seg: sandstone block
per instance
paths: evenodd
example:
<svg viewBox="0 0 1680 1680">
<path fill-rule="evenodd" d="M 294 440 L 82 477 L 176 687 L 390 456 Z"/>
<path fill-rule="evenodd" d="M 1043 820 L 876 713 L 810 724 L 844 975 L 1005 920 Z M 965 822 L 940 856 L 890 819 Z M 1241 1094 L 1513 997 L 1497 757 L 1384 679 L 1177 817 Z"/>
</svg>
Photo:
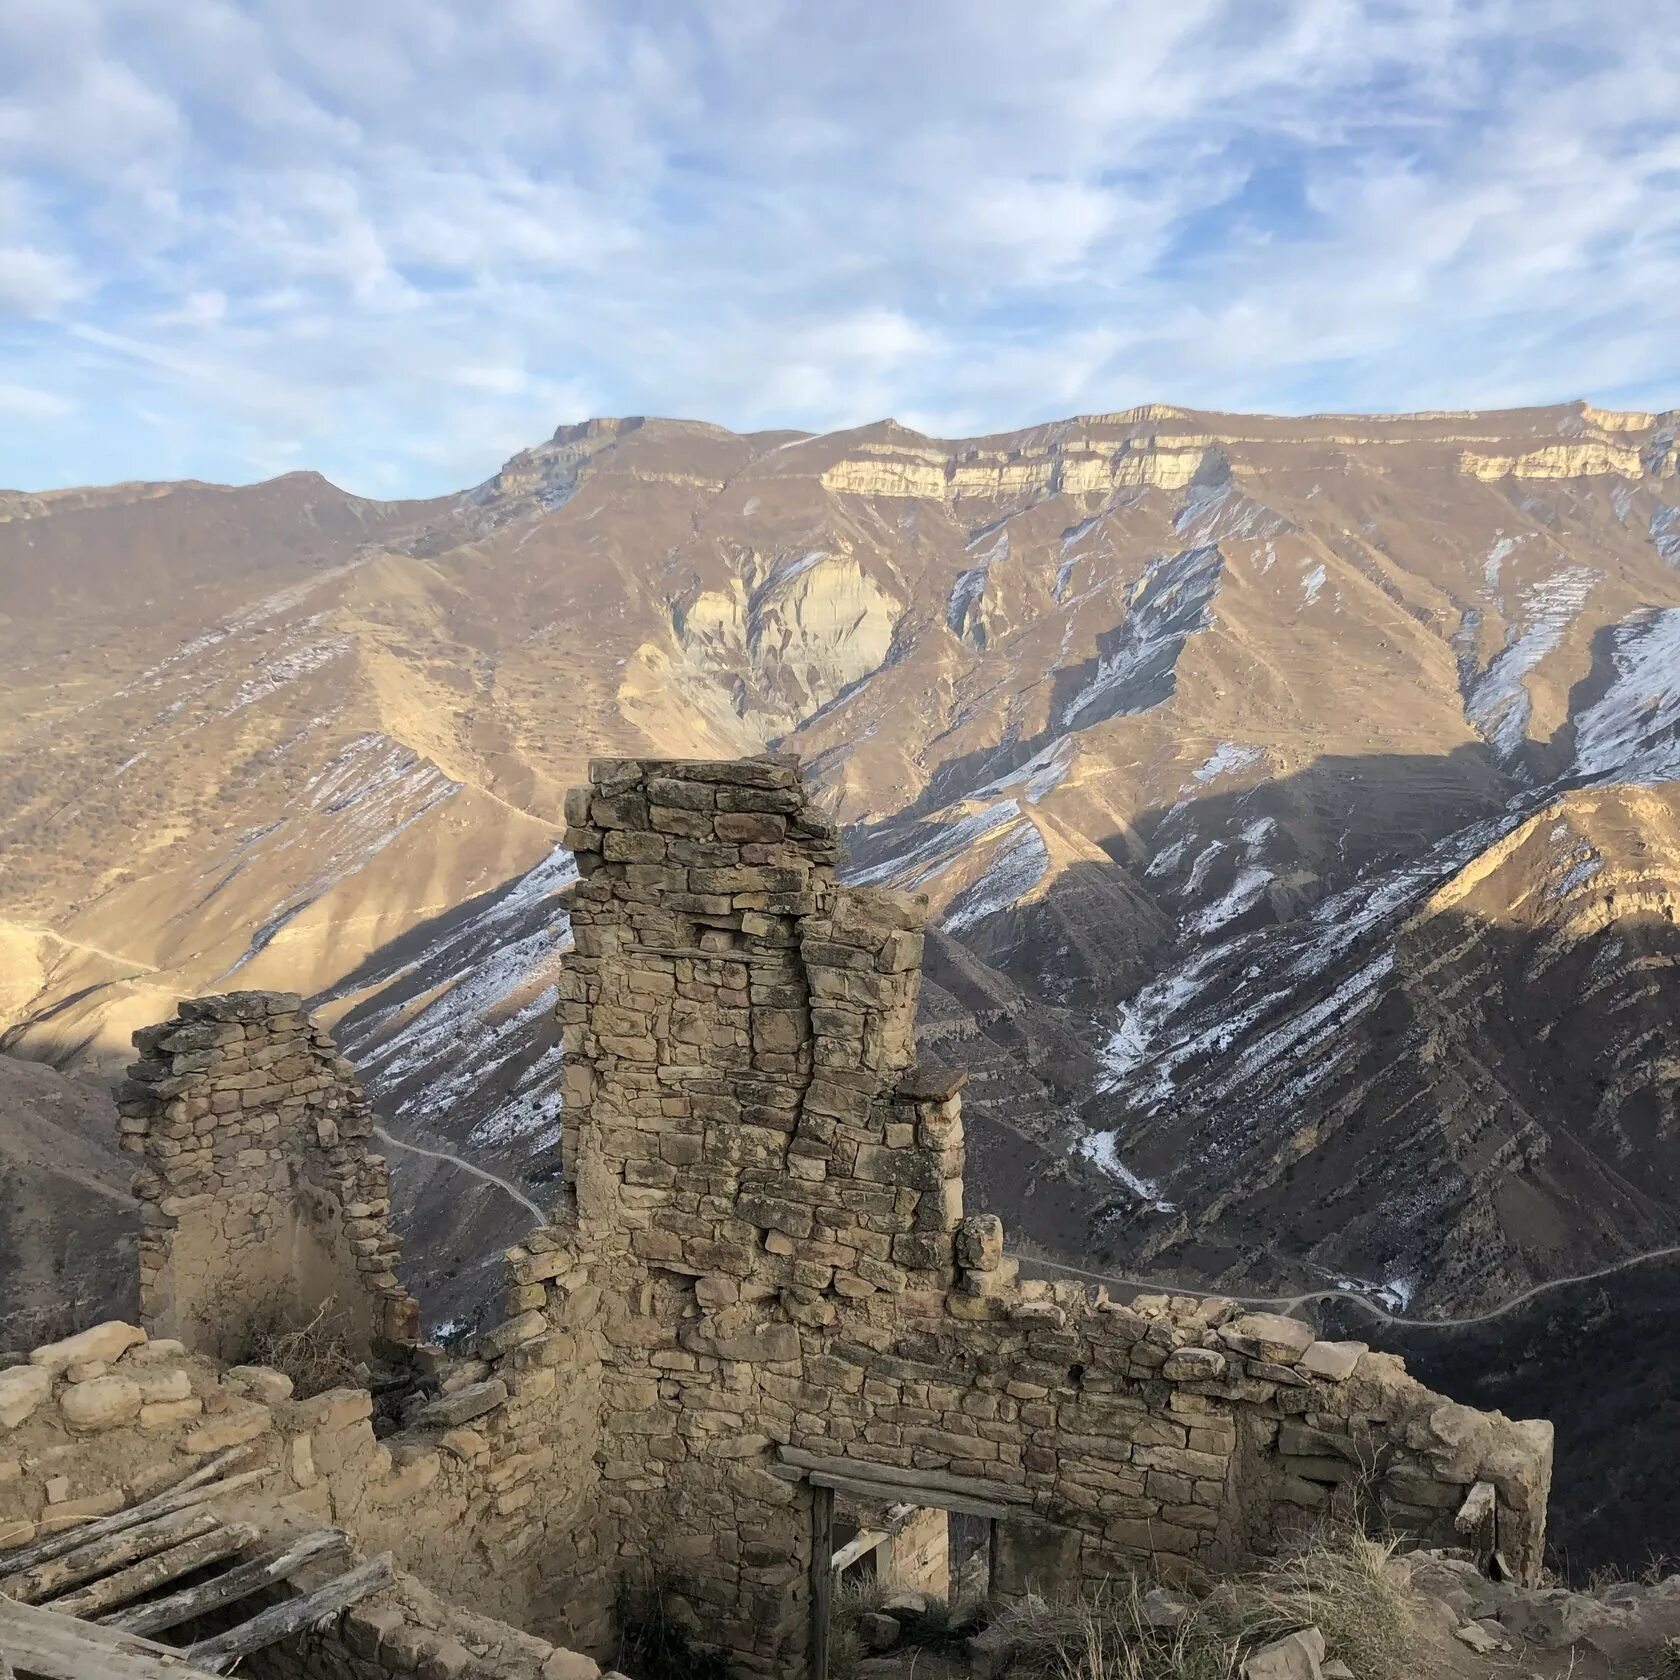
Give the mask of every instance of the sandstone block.
<svg viewBox="0 0 1680 1680">
<path fill-rule="evenodd" d="M 1214 1349 L 1187 1347 L 1172 1352 L 1161 1368 L 1162 1377 L 1171 1381 L 1193 1381 L 1216 1380 L 1223 1376 L 1227 1362 L 1225 1356 Z"/>
<path fill-rule="evenodd" d="M 1292 1366 L 1298 1363 L 1316 1339 L 1310 1327 L 1298 1320 L 1274 1314 L 1245 1314 L 1219 1330 L 1218 1335 L 1228 1346 L 1249 1357 L 1276 1364 Z"/>
<path fill-rule="evenodd" d="M 140 1427 L 150 1430 L 165 1428 L 203 1414 L 203 1402 L 194 1396 L 183 1399 L 142 1403 L 139 1414 Z"/>
<path fill-rule="evenodd" d="M 291 1399 L 294 1385 L 291 1378 L 281 1371 L 258 1365 L 242 1365 L 229 1368 L 223 1375 L 223 1386 L 248 1395 L 266 1405 L 278 1404 Z"/>
<path fill-rule="evenodd" d="M 21 1425 L 50 1394 L 52 1385 L 52 1373 L 42 1365 L 29 1365 L 0 1371 L 0 1428 L 13 1429 Z"/>
<path fill-rule="evenodd" d="M 997 1215 L 988 1213 L 969 1216 L 961 1221 L 956 1230 L 956 1252 L 959 1263 L 971 1271 L 991 1271 L 1000 1267 L 1004 1257 L 1004 1229 Z"/>
<path fill-rule="evenodd" d="M 546 1660 L 540 1672 L 540 1680 L 598 1680 L 602 1673 L 599 1664 L 592 1659 L 580 1653 L 557 1648 Z"/>
<path fill-rule="evenodd" d="M 309 1427 L 331 1431 L 340 1430 L 372 1417 L 372 1397 L 366 1390 L 341 1386 L 301 1402 L 300 1409 Z"/>
<path fill-rule="evenodd" d="M 59 1398 L 59 1408 L 69 1426 L 77 1431 L 91 1431 L 117 1427 L 138 1417 L 142 1402 L 139 1384 L 125 1377 L 106 1376 L 71 1386 Z"/>
<path fill-rule="evenodd" d="M 1242 1669 L 1242 1680 L 1322 1680 L 1322 1662 L 1325 1652 L 1323 1633 L 1315 1626 L 1289 1634 L 1262 1647 L 1245 1660 Z"/>
<path fill-rule="evenodd" d="M 138 1327 L 118 1321 L 108 1321 L 60 1341 L 36 1348 L 29 1356 L 30 1363 L 56 1373 L 66 1370 L 70 1365 L 91 1361 L 114 1363 L 131 1348 L 146 1341 L 146 1333 Z"/>
<path fill-rule="evenodd" d="M 1301 1357 L 1298 1369 L 1307 1375 L 1334 1382 L 1343 1382 L 1352 1376 L 1361 1356 L 1368 1351 L 1366 1344 L 1354 1342 L 1336 1342 L 1314 1341 Z"/>
<path fill-rule="evenodd" d="M 205 1454 L 218 1451 L 256 1439 L 269 1428 L 273 1417 L 266 1406 L 246 1402 L 213 1418 L 188 1434 L 182 1443 L 182 1450 L 192 1454 Z"/>
<path fill-rule="evenodd" d="M 416 1420 L 420 1426 L 448 1428 L 469 1422 L 496 1410 L 506 1403 L 508 1396 L 506 1385 L 499 1379 L 490 1379 L 439 1397 L 423 1407 Z"/>
<path fill-rule="evenodd" d="M 549 1327 L 546 1317 L 539 1311 L 528 1311 L 477 1338 L 476 1350 L 481 1357 L 494 1360 L 517 1347 L 540 1338 L 548 1332 Z"/>
</svg>

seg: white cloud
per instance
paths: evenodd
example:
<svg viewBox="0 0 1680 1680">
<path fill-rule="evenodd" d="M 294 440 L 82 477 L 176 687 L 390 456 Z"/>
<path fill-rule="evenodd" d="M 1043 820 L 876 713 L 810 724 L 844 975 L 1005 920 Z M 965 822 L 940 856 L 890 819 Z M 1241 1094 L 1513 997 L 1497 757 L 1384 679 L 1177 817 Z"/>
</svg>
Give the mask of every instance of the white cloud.
<svg viewBox="0 0 1680 1680">
<path fill-rule="evenodd" d="M 1399 407 L 1596 398 L 1661 406 L 1680 400 L 1680 41 L 1632 0 L 1401 0 L 1380 10 L 1325 0 L 1070 1 L 1025 17 L 1014 0 L 690 7 L 586 5 L 580 0 L 194 0 L 15 0 L 0 11 L 0 50 L 16 88 L 0 118 L 0 316 L 14 316 L 8 379 L 77 411 L 89 479 L 185 472 L 230 477 L 298 461 L 371 493 L 434 493 L 484 477 L 503 454 L 588 411 L 686 413 L 742 427 L 848 425 L 889 413 L 952 436 L 1150 399 L 1230 407 Z M 58 475 L 63 451 L 17 426 L 7 455 Z"/>
<path fill-rule="evenodd" d="M 12 415 L 28 420 L 47 421 L 62 419 L 74 411 L 74 404 L 53 393 L 18 384 L 0 382 L 0 413 Z"/>
<path fill-rule="evenodd" d="M 81 297 L 87 289 L 72 260 L 63 255 L 28 246 L 0 248 L 0 316 L 10 313 L 29 316 L 48 315 Z"/>
</svg>

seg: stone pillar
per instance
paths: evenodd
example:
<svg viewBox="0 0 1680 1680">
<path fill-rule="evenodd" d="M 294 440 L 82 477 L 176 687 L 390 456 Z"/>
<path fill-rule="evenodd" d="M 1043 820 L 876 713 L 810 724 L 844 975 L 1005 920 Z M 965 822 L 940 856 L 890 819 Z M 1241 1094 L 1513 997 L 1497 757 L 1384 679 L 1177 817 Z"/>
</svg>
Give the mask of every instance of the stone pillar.
<svg viewBox="0 0 1680 1680">
<path fill-rule="evenodd" d="M 791 1673 L 804 1648 L 809 1622 L 810 1490 L 770 1474 L 770 1433 L 827 1403 L 809 1365 L 844 1306 L 919 1286 L 937 1304 L 950 1286 L 961 1138 L 948 1092 L 891 1094 L 910 1068 L 923 905 L 898 893 L 851 891 L 835 884 L 835 826 L 807 800 L 792 758 L 732 762 L 598 760 L 567 802 L 568 832 L 583 877 L 570 896 L 575 949 L 559 980 L 574 1240 L 604 1289 L 603 1479 L 626 1573 L 657 1559 L 675 1568 L 700 1624 L 750 1670 Z"/>
<path fill-rule="evenodd" d="M 175 1019 L 133 1035 L 140 1056 L 118 1093 L 123 1148 L 143 1158 L 133 1186 L 141 1204 L 140 1281 L 141 1323 L 154 1335 L 177 1337 L 194 1350 L 230 1360 L 245 1358 L 258 1332 L 304 1325 L 321 1308 L 354 1349 L 367 1354 L 377 1341 L 415 1341 L 419 1313 L 394 1273 L 400 1242 L 388 1227 L 388 1179 L 384 1160 L 365 1147 L 374 1121 L 353 1069 L 306 1014 L 296 993 L 244 992 L 181 1002 Z"/>
</svg>

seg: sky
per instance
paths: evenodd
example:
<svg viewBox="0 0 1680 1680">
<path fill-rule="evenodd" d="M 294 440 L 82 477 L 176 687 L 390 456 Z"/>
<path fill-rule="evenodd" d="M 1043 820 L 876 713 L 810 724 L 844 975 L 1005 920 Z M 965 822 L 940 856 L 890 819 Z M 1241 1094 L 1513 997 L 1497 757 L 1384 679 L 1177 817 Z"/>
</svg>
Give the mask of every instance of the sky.
<svg viewBox="0 0 1680 1680">
<path fill-rule="evenodd" d="M 307 467 L 364 496 L 434 495 L 473 484 L 560 424 L 599 414 L 670 414 L 750 428 L 840 428 L 888 416 L 940 436 L 970 435 L 1143 402 L 1278 412 L 1490 407 L 1571 400 L 1663 410 L 1680 401 L 1680 0 L 1370 0 L 689 0 L 5 0 L 0 6 L 0 485 L 19 489 L 181 476 L 239 483 Z"/>
</svg>

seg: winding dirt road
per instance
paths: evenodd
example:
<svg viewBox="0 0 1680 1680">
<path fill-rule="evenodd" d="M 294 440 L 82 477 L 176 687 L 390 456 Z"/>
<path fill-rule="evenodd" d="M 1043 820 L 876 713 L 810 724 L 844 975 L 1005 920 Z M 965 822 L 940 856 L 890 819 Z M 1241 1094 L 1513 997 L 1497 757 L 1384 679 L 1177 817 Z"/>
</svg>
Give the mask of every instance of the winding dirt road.
<svg viewBox="0 0 1680 1680">
<path fill-rule="evenodd" d="M 1134 1279 L 1102 1274 L 1033 1257 L 1013 1256 L 1025 1267 L 1129 1289 L 1230 1300 L 1239 1305 L 1261 1307 L 1292 1315 L 1311 1301 L 1346 1300 L 1387 1325 L 1421 1329 L 1450 1329 L 1470 1327 L 1497 1320 L 1544 1294 L 1573 1285 L 1598 1281 L 1660 1259 L 1680 1256 L 1680 1243 L 1651 1250 L 1587 1273 L 1551 1279 L 1535 1285 L 1486 1312 L 1453 1318 L 1425 1319 L 1393 1314 L 1360 1293 L 1333 1288 L 1308 1291 L 1294 1296 L 1243 1296 L 1155 1280 Z"/>
<path fill-rule="evenodd" d="M 451 1164 L 479 1179 L 504 1191 L 528 1211 L 537 1224 L 546 1225 L 550 1222 L 547 1214 L 514 1185 L 505 1179 L 451 1152 L 430 1149 L 407 1142 L 394 1136 L 382 1126 L 374 1126 L 372 1134 L 389 1146 L 417 1155 Z"/>
<path fill-rule="evenodd" d="M 1412 1329 L 1441 1330 L 1471 1327 L 1498 1320 L 1540 1296 L 1566 1287 L 1595 1282 L 1661 1259 L 1680 1257 L 1680 1243 L 1644 1252 L 1587 1273 L 1552 1279 L 1539 1283 L 1482 1313 L 1441 1319 L 1425 1319 L 1394 1314 L 1358 1292 L 1332 1288 L 1313 1290 L 1294 1295 L 1244 1296 L 1157 1280 L 1130 1278 L 1100 1273 L 1030 1256 L 1012 1255 L 1025 1268 L 1128 1289 L 1231 1300 L 1238 1305 L 1267 1308 L 1290 1316 L 1311 1302 L 1338 1300 L 1350 1303 L 1385 1324 Z M 449 1151 L 431 1149 L 401 1140 L 381 1126 L 375 1126 L 372 1134 L 391 1147 L 455 1166 L 504 1192 L 526 1209 L 537 1224 L 549 1224 L 549 1216 L 511 1182 Z"/>
</svg>

